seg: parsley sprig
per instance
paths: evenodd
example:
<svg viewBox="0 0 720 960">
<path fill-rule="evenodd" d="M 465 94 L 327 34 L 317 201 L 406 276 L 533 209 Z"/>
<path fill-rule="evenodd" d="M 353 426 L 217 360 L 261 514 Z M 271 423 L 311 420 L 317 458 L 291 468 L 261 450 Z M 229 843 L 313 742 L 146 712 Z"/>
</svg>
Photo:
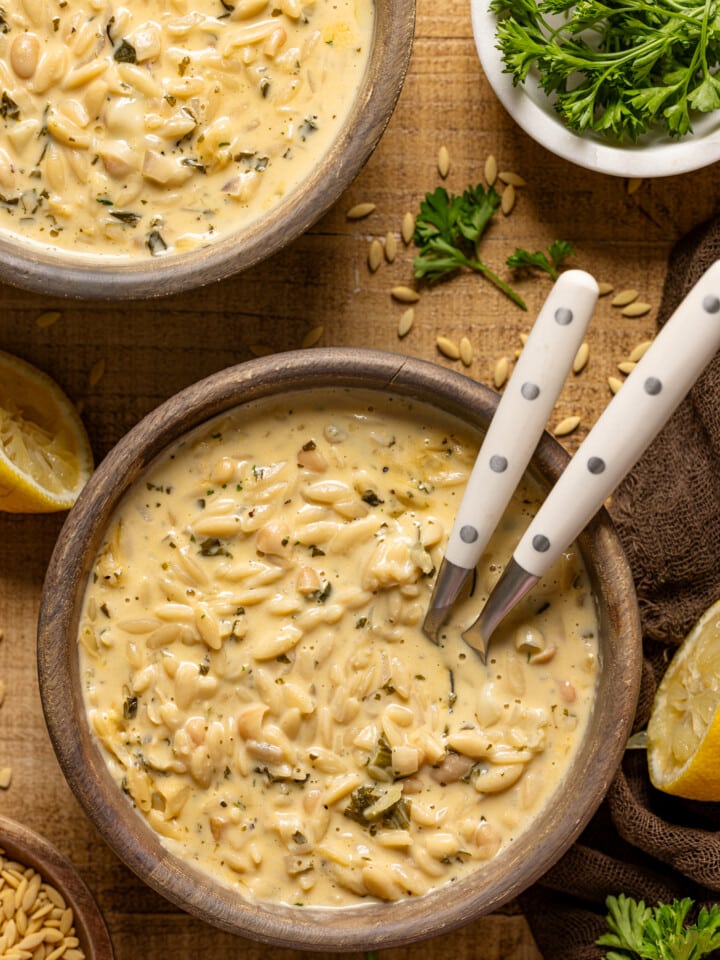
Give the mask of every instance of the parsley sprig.
<svg viewBox="0 0 720 960">
<path fill-rule="evenodd" d="M 677 138 L 692 132 L 692 115 L 720 109 L 720 77 L 713 71 L 720 61 L 720 25 L 715 0 L 582 0 L 492 0 L 491 9 L 498 14 L 497 40 L 507 71 L 516 85 L 525 82 L 531 69 L 536 67 L 542 91 L 555 97 L 555 107 L 569 128 L 581 133 L 588 130 L 620 140 L 635 141 L 650 130 L 660 129 Z"/>
<path fill-rule="evenodd" d="M 524 270 L 539 269 L 545 272 L 554 280 L 558 278 L 561 264 L 573 251 L 573 245 L 567 241 L 558 240 L 550 244 L 547 254 L 543 251 L 538 251 L 531 253 L 525 249 L 519 248 L 506 260 L 507 266 L 518 271 Z"/>
<path fill-rule="evenodd" d="M 608 931 L 596 941 L 598 945 L 611 948 L 606 954 L 606 960 L 700 960 L 720 948 L 720 911 L 716 904 L 709 910 L 703 907 L 699 912 L 696 923 L 686 926 L 686 919 L 694 902 L 690 899 L 674 900 L 672 904 L 661 904 L 648 908 L 642 900 L 638 902 L 622 894 L 617 897 L 609 896 L 606 902 L 608 909 L 607 921 Z"/>
<path fill-rule="evenodd" d="M 485 190 L 482 183 L 468 188 L 460 195 L 449 194 L 445 187 L 438 187 L 421 202 L 415 226 L 414 241 L 419 250 L 413 265 L 415 277 L 434 283 L 464 267 L 483 275 L 523 310 L 527 309 L 525 302 L 517 292 L 481 261 L 478 252 L 480 241 L 490 221 L 500 204 L 500 196 L 492 186 Z"/>
</svg>

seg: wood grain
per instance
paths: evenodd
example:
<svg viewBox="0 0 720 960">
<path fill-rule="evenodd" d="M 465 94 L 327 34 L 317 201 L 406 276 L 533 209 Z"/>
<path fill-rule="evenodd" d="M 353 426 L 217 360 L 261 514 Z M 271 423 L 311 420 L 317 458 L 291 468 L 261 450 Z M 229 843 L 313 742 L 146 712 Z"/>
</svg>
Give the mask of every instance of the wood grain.
<svg viewBox="0 0 720 960">
<path fill-rule="evenodd" d="M 365 264 L 369 240 L 399 230 L 404 211 L 415 211 L 424 193 L 438 184 L 437 151 L 444 143 L 451 159 L 446 185 L 456 191 L 481 180 L 485 157 L 493 152 L 502 168 L 514 169 L 528 180 L 510 217 L 495 220 L 482 250 L 489 265 L 504 271 L 504 259 L 518 246 L 537 249 L 560 237 L 575 243 L 573 263 L 620 287 L 637 286 L 643 299 L 658 305 L 671 245 L 682 234 L 714 213 L 719 196 L 714 169 L 644 182 L 636 193 L 628 194 L 626 181 L 581 170 L 536 145 L 516 127 L 489 89 L 475 55 L 468 6 L 464 0 L 419 0 L 415 46 L 406 83 L 390 126 L 363 172 L 331 211 L 304 236 L 265 263 L 240 276 L 176 297 L 115 305 L 44 296 L 5 286 L 0 289 L 0 348 L 21 355 L 53 375 L 81 406 L 98 461 L 141 416 L 175 391 L 230 364 L 248 359 L 259 345 L 277 351 L 297 348 L 308 330 L 323 325 L 322 345 L 378 347 L 459 367 L 437 354 L 435 336 L 470 337 L 476 357 L 466 373 L 488 383 L 497 357 L 512 357 L 548 289 L 542 278 L 518 283 L 530 306 L 524 314 L 478 277 L 462 276 L 422 293 L 412 331 L 400 341 L 395 330 L 402 308 L 389 295 L 390 286 L 412 280 L 412 250 L 401 243 L 397 259 L 371 275 Z M 0 516 L 0 675 L 8 688 L 0 716 L 0 764 L 13 766 L 12 784 L 0 796 L 0 812 L 17 818 L 43 833 L 73 860 L 103 908 L 119 960 L 172 956 L 185 960 L 201 955 L 252 960 L 290 960 L 306 954 L 236 940 L 178 912 L 137 880 L 107 848 L 80 811 L 62 777 L 47 736 L 37 690 L 34 649 L 37 608 L 44 572 L 63 517 Z M 641 319 L 625 319 L 603 299 L 589 332 L 590 360 L 584 372 L 568 380 L 551 422 L 579 412 L 582 425 L 563 442 L 573 450 L 610 397 L 606 380 L 632 347 L 654 332 L 655 309 Z M 539 956 L 522 916 L 514 907 L 422 945 L 422 957 L 495 960 L 536 960 Z M 344 211 L 365 198 L 378 205 L 366 221 L 347 221 Z M 95 387 L 88 386 L 89 371 L 99 358 L 105 359 L 106 373 Z M 57 308 L 61 320 L 46 329 L 35 325 L 38 314 Z M 383 951 L 383 960 L 409 960 L 419 948 Z"/>
</svg>

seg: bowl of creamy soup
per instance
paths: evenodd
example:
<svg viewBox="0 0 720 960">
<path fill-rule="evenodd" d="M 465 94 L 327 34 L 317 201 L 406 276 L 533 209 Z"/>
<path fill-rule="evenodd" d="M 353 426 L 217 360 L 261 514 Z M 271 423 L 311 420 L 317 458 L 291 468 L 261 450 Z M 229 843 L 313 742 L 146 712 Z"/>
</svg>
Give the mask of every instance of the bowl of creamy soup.
<svg viewBox="0 0 720 960">
<path fill-rule="evenodd" d="M 339 348 L 275 355 L 224 370 L 172 397 L 127 434 L 102 462 L 65 522 L 48 570 L 38 623 L 39 680 L 48 729 L 63 771 L 90 819 L 128 867 L 172 902 L 222 929 L 270 943 L 315 950 L 359 950 L 412 942 L 457 927 L 509 900 L 543 874 L 573 842 L 599 804 L 622 755 L 637 697 L 641 647 L 632 577 L 610 521 L 603 511 L 495 634 L 485 665 L 462 639 L 568 455 L 547 434 L 475 571 L 473 584 L 433 644 L 422 632 L 422 622 L 457 507 L 498 397 L 492 390 L 434 364 L 382 352 Z"/>
<path fill-rule="evenodd" d="M 67 296 L 110 298 L 157 296 L 208 283 L 252 266 L 301 234 L 329 209 L 360 170 L 380 138 L 400 93 L 410 55 L 414 25 L 414 0 L 151 0 L 143 3 L 95 0 L 82 8 L 39 0 L 11 0 L 3 5 L 0 26 L 0 280 Z"/>
</svg>

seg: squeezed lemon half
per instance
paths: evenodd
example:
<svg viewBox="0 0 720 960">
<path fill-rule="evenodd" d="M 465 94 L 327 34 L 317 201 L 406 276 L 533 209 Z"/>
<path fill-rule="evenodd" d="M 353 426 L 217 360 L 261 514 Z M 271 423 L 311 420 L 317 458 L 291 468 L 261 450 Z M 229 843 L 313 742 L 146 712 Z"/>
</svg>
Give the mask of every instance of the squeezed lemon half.
<svg viewBox="0 0 720 960">
<path fill-rule="evenodd" d="M 0 511 L 26 513 L 51 512 L 70 509 L 93 470 L 93 456 L 85 428 L 75 407 L 57 383 L 42 371 L 18 357 L 0 351 Z"/>
<path fill-rule="evenodd" d="M 705 612 L 679 647 L 658 687 L 648 726 L 648 760 L 650 779 L 655 787 L 665 792 L 690 799 L 713 801 L 720 800 L 720 599 Z"/>
</svg>

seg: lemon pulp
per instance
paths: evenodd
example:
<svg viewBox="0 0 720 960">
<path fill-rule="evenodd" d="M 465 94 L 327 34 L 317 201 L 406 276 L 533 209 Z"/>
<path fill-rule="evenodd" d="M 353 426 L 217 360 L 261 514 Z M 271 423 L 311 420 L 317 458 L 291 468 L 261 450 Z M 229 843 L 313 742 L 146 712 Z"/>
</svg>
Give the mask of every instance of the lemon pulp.
<svg viewBox="0 0 720 960">
<path fill-rule="evenodd" d="M 75 407 L 57 383 L 39 369 L 19 358 L 0 351 L 0 510 L 7 512 L 47 512 L 68 509 L 72 506 L 92 471 L 93 457 L 85 428 Z"/>
<path fill-rule="evenodd" d="M 657 690 L 648 727 L 648 763 L 651 782 L 660 790 L 690 799 L 707 800 L 720 800 L 720 601 L 716 601 L 703 615 L 679 647 Z"/>
</svg>

